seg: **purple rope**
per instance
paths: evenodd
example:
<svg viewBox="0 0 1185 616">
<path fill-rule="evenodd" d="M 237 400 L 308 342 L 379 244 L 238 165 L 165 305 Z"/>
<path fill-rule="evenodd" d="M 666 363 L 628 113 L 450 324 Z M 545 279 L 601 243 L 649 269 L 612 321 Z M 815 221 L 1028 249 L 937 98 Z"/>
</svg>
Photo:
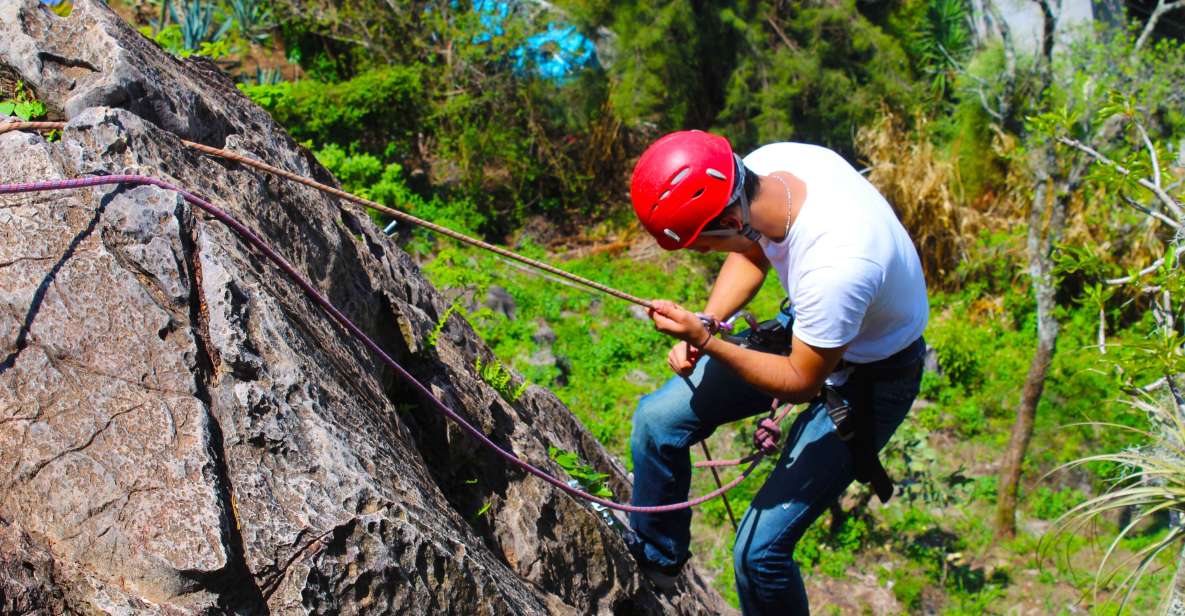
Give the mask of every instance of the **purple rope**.
<svg viewBox="0 0 1185 616">
<path fill-rule="evenodd" d="M 661 513 L 694 507 L 722 495 L 748 477 L 763 457 L 761 453 L 754 455 L 748 467 L 736 478 L 716 490 L 685 502 L 658 506 L 639 506 L 616 503 L 576 488 L 506 451 L 441 401 L 428 389 L 394 360 L 356 325 L 342 313 L 289 263 L 256 234 L 221 209 L 193 194 L 157 178 L 135 175 L 112 175 L 73 179 L 26 183 L 0 184 L 0 194 L 8 194 L 84 188 L 112 184 L 152 185 L 179 194 L 187 201 L 222 222 L 260 251 L 300 287 L 317 304 L 387 365 L 394 370 L 443 413 L 455 422 L 466 432 L 493 450 L 506 461 L 571 495 L 620 511 L 642 513 Z"/>
</svg>

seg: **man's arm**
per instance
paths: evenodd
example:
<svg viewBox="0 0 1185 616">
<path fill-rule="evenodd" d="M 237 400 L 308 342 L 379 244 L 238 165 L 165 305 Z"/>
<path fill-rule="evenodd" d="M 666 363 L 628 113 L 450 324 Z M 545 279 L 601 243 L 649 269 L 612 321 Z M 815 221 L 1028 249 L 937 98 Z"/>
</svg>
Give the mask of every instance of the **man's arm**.
<svg viewBox="0 0 1185 616">
<path fill-rule="evenodd" d="M 704 312 L 721 320 L 729 318 L 749 302 L 761 288 L 770 265 L 759 245 L 755 244 L 745 253 L 729 253 L 716 278 Z"/>
<path fill-rule="evenodd" d="M 700 347 L 703 352 L 731 368 L 750 385 L 783 401 L 794 403 L 806 402 L 814 398 L 828 375 L 836 368 L 847 346 L 830 349 L 815 347 L 804 342 L 795 336 L 792 341 L 792 351 L 788 357 L 743 348 L 723 340 L 711 337 L 695 315 L 668 301 L 655 299 L 651 313 L 657 328 L 663 332 Z"/>
<path fill-rule="evenodd" d="M 701 352 L 730 367 L 745 381 L 756 388 L 782 401 L 796 404 L 809 401 L 817 395 L 827 376 L 833 372 L 847 347 L 826 349 L 812 346 L 794 336 L 792 340 L 792 351 L 788 357 L 747 349 L 717 338 L 713 337 L 701 348 Z"/>
<path fill-rule="evenodd" d="M 718 274 L 704 312 L 720 320 L 724 320 L 730 317 L 753 298 L 760 289 L 770 265 L 759 245 L 755 244 L 745 253 L 729 253 Z M 687 342 L 680 342 L 673 346 L 668 355 L 668 364 L 675 373 L 685 377 L 691 374 L 700 356 L 699 351 L 689 346 Z"/>
</svg>

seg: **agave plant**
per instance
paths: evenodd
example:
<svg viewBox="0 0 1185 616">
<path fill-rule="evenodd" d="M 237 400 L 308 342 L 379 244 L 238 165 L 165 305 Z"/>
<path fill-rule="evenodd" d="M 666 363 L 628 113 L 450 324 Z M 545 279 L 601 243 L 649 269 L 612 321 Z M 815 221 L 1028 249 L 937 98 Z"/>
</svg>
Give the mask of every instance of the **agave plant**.
<svg viewBox="0 0 1185 616">
<path fill-rule="evenodd" d="M 267 30 L 272 27 L 272 13 L 269 0 L 229 0 L 229 6 L 231 15 L 240 33 L 244 38 L 256 42 L 262 42 L 268 37 Z"/>
<path fill-rule="evenodd" d="M 1177 549 L 1175 578 L 1164 592 L 1164 614 L 1185 614 L 1185 551 L 1181 547 L 1185 538 L 1185 416 L 1173 397 L 1157 400 L 1145 396 L 1130 403 L 1149 414 L 1151 428 L 1141 429 L 1114 424 L 1096 424 L 1107 428 L 1134 432 L 1145 444 L 1127 450 L 1081 458 L 1057 470 L 1093 462 L 1105 462 L 1117 465 L 1122 471 L 1120 478 L 1105 492 L 1073 508 L 1056 521 L 1054 537 L 1076 532 L 1107 513 L 1135 512 L 1111 541 L 1095 573 L 1094 592 L 1096 596 L 1100 588 L 1118 580 L 1117 592 L 1122 594 L 1118 612 L 1123 612 L 1133 592 L 1143 577 L 1166 550 Z M 1144 522 L 1167 513 L 1171 526 L 1163 538 L 1114 563 L 1117 546 Z"/>
<path fill-rule="evenodd" d="M 256 68 L 255 82 L 259 85 L 273 85 L 281 83 L 283 80 L 283 75 L 279 69 L 271 68 Z"/>
<path fill-rule="evenodd" d="M 183 5 L 183 11 L 179 16 L 172 3 L 167 3 L 172 20 L 180 26 L 182 35 L 182 41 L 185 48 L 191 50 L 198 50 L 203 42 L 217 42 L 223 38 L 233 23 L 233 19 L 226 19 L 216 30 L 214 25 L 215 4 L 201 0 L 186 0 Z"/>
</svg>

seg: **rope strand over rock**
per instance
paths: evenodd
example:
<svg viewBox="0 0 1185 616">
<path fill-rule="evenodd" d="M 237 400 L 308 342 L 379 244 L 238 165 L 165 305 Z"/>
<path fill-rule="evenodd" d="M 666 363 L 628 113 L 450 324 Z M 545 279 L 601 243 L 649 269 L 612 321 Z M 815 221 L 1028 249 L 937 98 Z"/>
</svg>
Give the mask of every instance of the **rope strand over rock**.
<svg viewBox="0 0 1185 616">
<path fill-rule="evenodd" d="M 316 189 L 343 199 L 378 211 L 404 222 L 416 225 L 519 262 L 618 298 L 648 308 L 652 307 L 650 302 L 635 296 L 553 266 L 420 218 L 407 213 L 318 182 L 234 152 L 205 145 L 182 139 L 185 146 L 213 156 L 237 162 Z M 46 130 L 62 130 L 68 125 L 63 122 L 0 122 L 0 134 L 13 130 L 31 129 Z"/>
<path fill-rule="evenodd" d="M 471 436 L 492 450 L 510 464 L 539 478 L 570 495 L 620 511 L 644 513 L 661 513 L 694 507 L 724 494 L 749 476 L 766 454 L 760 451 L 735 463 L 749 463 L 740 475 L 718 489 L 685 502 L 658 506 L 637 506 L 618 503 L 570 486 L 565 482 L 523 460 L 500 446 L 437 398 L 431 391 L 393 359 L 372 339 L 338 309 L 288 262 L 258 235 L 229 214 L 204 199 L 158 178 L 136 175 L 112 175 L 62 180 L 26 183 L 0 184 L 0 195 L 21 193 L 76 189 L 115 184 L 149 185 L 177 193 L 188 202 L 224 224 L 267 258 L 304 291 L 307 296 L 383 362 L 414 388 L 419 394 Z"/>
</svg>

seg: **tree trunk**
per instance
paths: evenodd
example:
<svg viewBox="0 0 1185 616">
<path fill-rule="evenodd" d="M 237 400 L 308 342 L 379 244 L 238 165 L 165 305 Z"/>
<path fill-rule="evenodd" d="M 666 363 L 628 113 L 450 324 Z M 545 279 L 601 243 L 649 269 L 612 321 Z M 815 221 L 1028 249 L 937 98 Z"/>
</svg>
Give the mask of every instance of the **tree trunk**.
<svg viewBox="0 0 1185 616">
<path fill-rule="evenodd" d="M 1037 344 L 1026 379 L 1000 476 L 996 517 L 996 535 L 1010 539 L 1015 533 L 1015 514 L 1023 463 L 1032 434 L 1036 411 L 1042 395 L 1049 366 L 1055 353 L 1059 327 L 1055 314 L 1055 282 L 1051 251 L 1053 246 L 1060 238 L 1064 226 L 1067 195 L 1062 185 L 1050 197 L 1049 191 L 1051 182 L 1050 178 L 1057 165 L 1054 151 L 1048 146 L 1038 153 L 1033 165 L 1036 182 L 1029 220 L 1027 250 L 1037 309 Z M 1047 224 L 1044 218 L 1047 210 L 1051 210 Z"/>
<path fill-rule="evenodd" d="M 1022 466 L 1032 434 L 1037 406 L 1043 393 L 1046 375 L 1055 350 L 1058 324 L 1051 316 L 1048 320 L 1053 322 L 1051 332 L 1049 326 L 1042 327 L 1042 318 L 1038 316 L 1038 343 L 1029 368 L 1000 476 L 996 517 L 996 535 L 1010 539 L 1015 533 L 1015 514 Z"/>
</svg>

